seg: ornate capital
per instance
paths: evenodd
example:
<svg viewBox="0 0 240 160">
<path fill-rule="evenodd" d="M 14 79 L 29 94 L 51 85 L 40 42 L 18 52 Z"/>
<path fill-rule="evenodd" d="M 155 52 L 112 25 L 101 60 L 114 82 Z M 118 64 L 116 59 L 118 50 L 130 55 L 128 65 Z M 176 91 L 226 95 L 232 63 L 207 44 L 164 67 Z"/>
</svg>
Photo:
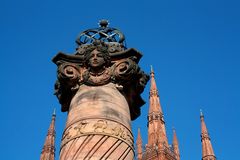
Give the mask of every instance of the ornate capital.
<svg viewBox="0 0 240 160">
<path fill-rule="evenodd" d="M 132 48 L 121 51 L 119 51 L 119 46 L 112 43 L 105 43 L 101 41 L 97 41 L 92 44 L 83 45 L 79 47 L 74 55 L 70 55 L 62 53 L 58 53 L 53 59 L 53 62 L 58 66 L 57 75 L 58 79 L 55 85 L 55 93 L 59 100 L 62 106 L 62 111 L 68 111 L 71 100 L 79 88 L 80 85 L 98 86 L 105 85 L 109 83 L 115 83 L 118 87 L 119 91 L 124 95 L 127 100 L 130 107 L 132 121 L 140 115 L 140 107 L 145 103 L 140 95 L 143 91 L 146 84 L 149 79 L 149 76 L 143 72 L 140 68 L 138 64 L 139 61 L 142 56 L 140 52 Z"/>
</svg>

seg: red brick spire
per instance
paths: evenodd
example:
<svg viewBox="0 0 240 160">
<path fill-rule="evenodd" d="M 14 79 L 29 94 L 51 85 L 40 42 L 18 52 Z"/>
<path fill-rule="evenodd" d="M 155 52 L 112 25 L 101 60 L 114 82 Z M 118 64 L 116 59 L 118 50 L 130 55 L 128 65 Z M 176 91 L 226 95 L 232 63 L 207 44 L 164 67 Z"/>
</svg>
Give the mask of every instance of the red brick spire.
<svg viewBox="0 0 240 160">
<path fill-rule="evenodd" d="M 55 120 L 56 116 L 55 109 L 52 115 L 52 118 L 51 123 L 49 127 L 47 135 L 45 141 L 43 148 L 41 153 L 40 160 L 54 160 L 55 158 Z"/>
<path fill-rule="evenodd" d="M 173 142 L 172 147 L 173 145 L 173 150 L 176 156 L 176 160 L 180 160 L 180 153 L 179 148 L 178 141 L 175 129 L 173 127 Z"/>
<path fill-rule="evenodd" d="M 216 157 L 215 157 L 213 149 L 211 143 L 209 135 L 207 129 L 206 125 L 204 121 L 204 116 L 201 110 L 200 114 L 201 126 L 201 134 L 202 150 L 202 160 L 216 160 Z"/>
<path fill-rule="evenodd" d="M 164 118 L 163 117 L 162 109 L 161 107 L 160 100 L 157 88 L 155 79 L 154 74 L 153 68 L 151 66 L 151 80 L 150 89 L 149 104 L 148 123 L 148 147 L 152 147 L 159 144 L 163 145 L 168 146 L 168 142 L 166 134 Z"/>
<path fill-rule="evenodd" d="M 142 140 L 140 130 L 140 128 L 138 128 L 138 135 L 136 143 L 137 145 L 137 158 L 138 160 L 142 160 L 142 153 L 143 155 L 142 150 Z"/>
</svg>

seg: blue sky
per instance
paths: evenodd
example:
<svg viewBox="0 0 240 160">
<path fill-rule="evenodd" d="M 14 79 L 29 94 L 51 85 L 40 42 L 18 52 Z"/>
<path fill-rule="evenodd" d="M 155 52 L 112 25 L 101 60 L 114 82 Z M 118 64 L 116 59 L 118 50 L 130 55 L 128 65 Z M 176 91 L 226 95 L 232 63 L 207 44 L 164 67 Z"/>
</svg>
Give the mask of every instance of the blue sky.
<svg viewBox="0 0 240 160">
<path fill-rule="evenodd" d="M 43 145 L 54 106 L 57 110 L 57 119 L 56 126 L 57 130 L 56 153 L 58 158 L 61 135 L 65 125 L 66 113 L 61 113 L 57 99 L 53 94 L 53 88 L 56 77 L 56 67 L 51 61 L 52 57 L 60 51 L 67 53 L 73 53 L 76 47 L 75 39 L 80 32 L 86 29 L 97 27 L 98 19 L 109 19 L 111 27 L 119 28 L 125 34 L 128 48 L 137 48 L 144 55 L 140 63 L 143 70 L 149 73 L 151 64 L 154 68 L 162 106 L 165 117 L 168 140 L 172 142 L 172 126 L 176 128 L 179 141 L 182 160 L 194 160 L 201 159 L 200 124 L 199 109 L 203 110 L 215 153 L 219 160 L 227 160 L 236 159 L 240 144 L 239 136 L 240 132 L 239 122 L 240 106 L 240 62 L 240 9 L 240 2 L 232 0 L 204 0 L 200 1 L 182 0 L 156 0 L 146 1 L 142 0 L 122 1 L 83 1 L 43 0 L 39 1 L 33 0 L 0 0 L 0 33 L 1 75 L 0 82 L 1 94 L 0 98 L 1 116 L 0 124 L 1 128 L 0 136 L 1 140 L 0 151 L 1 159 L 8 160 L 29 160 L 38 159 Z M 141 128 L 143 140 L 147 144 L 147 119 L 148 103 L 142 108 L 142 115 L 132 125 L 135 137 L 137 132 L 137 127 Z M 148 102 L 149 84 L 142 96 Z"/>
</svg>

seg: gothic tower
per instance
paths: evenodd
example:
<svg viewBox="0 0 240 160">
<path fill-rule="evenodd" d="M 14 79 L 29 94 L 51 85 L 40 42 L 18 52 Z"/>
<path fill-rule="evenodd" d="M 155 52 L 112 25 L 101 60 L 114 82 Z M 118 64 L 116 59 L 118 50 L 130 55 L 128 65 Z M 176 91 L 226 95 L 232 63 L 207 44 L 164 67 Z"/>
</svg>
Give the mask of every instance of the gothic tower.
<svg viewBox="0 0 240 160">
<path fill-rule="evenodd" d="M 48 131 L 45 141 L 43 148 L 41 153 L 40 160 L 55 160 L 55 122 L 56 114 L 54 109 L 54 112 L 53 112 L 51 121 Z"/>
<path fill-rule="evenodd" d="M 151 79 L 149 100 L 149 104 L 148 123 L 148 147 L 154 147 L 158 145 L 159 143 L 164 144 L 160 146 L 163 147 L 163 145 L 168 146 L 168 140 L 166 134 L 164 117 L 163 116 L 162 108 L 160 102 L 160 100 L 156 84 L 154 74 L 153 68 L 151 66 L 151 74 L 150 72 Z"/>
<path fill-rule="evenodd" d="M 150 77 L 151 77 L 150 84 L 149 106 L 148 121 L 148 143 L 146 146 L 146 150 L 143 155 L 143 160 L 180 160 L 180 156 L 179 152 L 178 143 L 175 131 L 174 130 L 174 134 L 173 147 L 170 147 L 169 145 L 165 127 L 165 123 L 161 105 L 157 87 L 156 84 L 153 68 L 151 66 L 151 70 Z M 139 157 L 138 160 L 140 160 Z"/>
<path fill-rule="evenodd" d="M 213 149 L 211 144 L 210 137 L 208 133 L 206 125 L 204 120 L 204 116 L 202 112 L 202 110 L 200 114 L 201 126 L 201 134 L 202 150 L 202 160 L 216 160 L 216 157 L 215 157 Z"/>
</svg>

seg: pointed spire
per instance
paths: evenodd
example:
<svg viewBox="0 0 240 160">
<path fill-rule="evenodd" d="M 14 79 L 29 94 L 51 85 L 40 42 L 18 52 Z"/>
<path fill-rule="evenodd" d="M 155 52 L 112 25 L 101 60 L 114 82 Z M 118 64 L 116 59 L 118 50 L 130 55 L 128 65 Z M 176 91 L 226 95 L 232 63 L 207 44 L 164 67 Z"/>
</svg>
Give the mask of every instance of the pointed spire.
<svg viewBox="0 0 240 160">
<path fill-rule="evenodd" d="M 207 128 L 204 120 L 204 116 L 202 112 L 202 110 L 200 110 L 200 114 L 201 126 L 201 134 L 202 150 L 202 160 L 207 160 L 211 159 L 212 160 L 216 160 L 216 157 L 215 157 L 213 149 L 211 143 Z"/>
<path fill-rule="evenodd" d="M 176 156 L 176 160 L 180 160 L 180 153 L 179 148 L 178 141 L 175 128 L 173 128 L 173 142 L 172 147 L 173 145 L 173 150 Z"/>
<path fill-rule="evenodd" d="M 164 118 L 163 117 L 162 108 L 160 103 L 160 99 L 158 93 L 156 82 L 155 80 L 153 67 L 151 65 L 151 74 L 150 89 L 149 104 L 148 123 L 148 145 L 149 147 L 158 145 L 159 143 L 166 145 L 164 146 L 168 146 L 168 142 L 166 134 Z"/>
<path fill-rule="evenodd" d="M 151 66 L 151 70 L 150 74 L 151 78 L 150 87 L 150 96 L 151 96 L 155 95 L 158 96 L 158 93 L 156 84 L 154 76 L 154 71 L 152 65 Z M 152 91 L 152 95 L 151 93 Z"/>
<path fill-rule="evenodd" d="M 152 65 L 151 67 L 151 71 L 150 76 L 151 74 L 150 87 L 150 102 L 149 113 L 152 112 L 160 112 L 158 111 L 162 112 L 162 110 L 159 97 L 158 91 L 154 75 L 154 71 Z"/>
<path fill-rule="evenodd" d="M 138 128 L 138 135 L 136 143 L 137 145 L 137 156 L 138 160 L 142 160 L 142 138 L 141 137 L 140 128 Z"/>
<path fill-rule="evenodd" d="M 48 131 L 45 141 L 43 148 L 41 153 L 40 160 L 54 160 L 55 158 L 55 123 L 56 113 L 55 108 L 52 115 L 52 118 Z"/>
</svg>

